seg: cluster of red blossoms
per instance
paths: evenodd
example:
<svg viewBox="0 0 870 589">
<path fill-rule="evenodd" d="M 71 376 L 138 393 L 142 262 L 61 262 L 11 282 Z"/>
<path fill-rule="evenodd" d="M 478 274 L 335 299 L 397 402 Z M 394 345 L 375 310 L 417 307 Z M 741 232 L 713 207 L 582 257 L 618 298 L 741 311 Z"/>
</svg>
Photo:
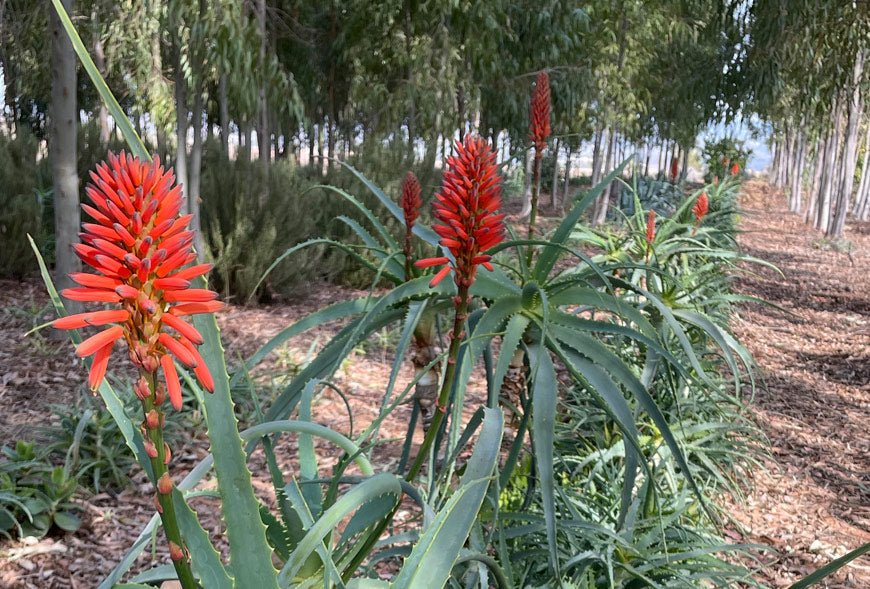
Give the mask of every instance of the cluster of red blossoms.
<svg viewBox="0 0 870 589">
<path fill-rule="evenodd" d="M 675 183 L 677 181 L 679 172 L 679 162 L 677 157 L 672 157 L 670 168 L 670 173 L 671 181 Z"/>
<path fill-rule="evenodd" d="M 646 240 L 648 245 L 651 245 L 654 239 L 655 235 L 655 229 L 656 213 L 654 209 L 650 209 L 647 220 L 646 229 Z"/>
<path fill-rule="evenodd" d="M 419 217 L 420 209 L 422 205 L 421 192 L 421 187 L 417 178 L 414 173 L 409 171 L 403 179 L 400 203 L 403 210 L 407 232 L 410 234 L 416 221 Z"/>
<path fill-rule="evenodd" d="M 197 258 L 192 250 L 193 232 L 187 229 L 192 215 L 181 215 L 182 195 L 172 170 L 164 170 L 158 159 L 143 161 L 122 152 L 119 156 L 113 154 L 93 172 L 86 193 L 92 205 L 83 204 L 82 208 L 95 222 L 83 224 L 82 242 L 74 247 L 79 257 L 98 273 L 76 273 L 69 276 L 81 287 L 65 289 L 62 293 L 68 300 L 120 304 L 119 309 L 88 312 L 60 318 L 52 323 L 59 329 L 74 329 L 92 326 L 111 326 L 79 344 L 75 353 L 80 357 L 95 356 L 89 375 L 89 386 L 95 390 L 103 380 L 115 341 L 123 338 L 128 346 L 130 359 L 142 372 L 154 374 L 162 367 L 170 401 L 174 408 L 181 409 L 181 390 L 173 356 L 193 371 L 205 390 L 213 391 L 214 383 L 205 362 L 197 350 L 203 339 L 199 332 L 182 317 L 195 314 L 213 312 L 222 306 L 213 291 L 191 287 L 192 280 L 211 270 L 209 263 L 183 267 Z M 152 394 L 143 376 L 133 389 L 142 400 Z M 155 402 L 160 405 L 166 396 L 163 387 L 157 387 Z"/>
<path fill-rule="evenodd" d="M 546 146 L 546 142 L 551 133 L 550 119 L 551 117 L 551 108 L 550 87 L 548 74 L 542 71 L 538 74 L 530 105 L 530 132 L 529 137 L 536 149 L 536 154 L 540 155 L 543 150 Z"/>
<path fill-rule="evenodd" d="M 702 192 L 698 198 L 692 210 L 694 215 L 696 219 L 697 224 L 700 224 L 704 216 L 708 213 L 709 209 L 709 200 L 706 192 Z"/>
<path fill-rule="evenodd" d="M 405 265 L 406 279 L 410 279 L 412 254 L 412 233 L 414 225 L 419 216 L 422 204 L 421 191 L 421 187 L 417 178 L 414 173 L 409 171 L 403 180 L 400 201 L 403 211 L 406 229 L 403 247 L 403 251 L 405 256 Z"/>
<path fill-rule="evenodd" d="M 442 188 L 435 198 L 433 214 L 437 222 L 432 228 L 441 237 L 440 245 L 452 254 L 453 260 L 446 257 L 427 258 L 416 262 L 415 266 L 422 268 L 444 265 L 431 281 L 429 286 L 435 286 L 453 270 L 455 283 L 462 289 L 470 287 L 475 278 L 478 264 L 492 271 L 491 256 L 484 253 L 504 239 L 504 215 L 497 212 L 500 206 L 501 185 L 495 161 L 495 154 L 484 139 L 466 134 L 464 141 L 456 143 L 456 154 L 447 159 Z"/>
</svg>

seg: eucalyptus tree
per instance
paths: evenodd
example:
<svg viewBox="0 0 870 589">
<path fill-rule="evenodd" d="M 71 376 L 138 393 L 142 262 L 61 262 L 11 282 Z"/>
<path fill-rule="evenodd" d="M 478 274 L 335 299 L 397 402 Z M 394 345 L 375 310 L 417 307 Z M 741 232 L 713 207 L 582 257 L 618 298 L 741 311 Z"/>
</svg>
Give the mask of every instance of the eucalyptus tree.
<svg viewBox="0 0 870 589">
<path fill-rule="evenodd" d="M 51 10 L 50 22 L 51 58 L 51 131 L 49 144 L 53 179 L 55 227 L 55 282 L 65 286 L 73 286 L 70 274 L 81 270 L 81 262 L 73 248 L 77 242 L 80 223 L 79 182 L 77 170 L 77 135 L 78 125 L 77 82 L 76 77 L 77 59 L 70 41 L 65 33 L 58 16 Z M 63 4 L 68 13 L 72 13 L 74 0 L 63 0 Z"/>
<path fill-rule="evenodd" d="M 810 190 L 805 217 L 832 239 L 842 237 L 846 216 L 851 208 L 860 132 L 868 83 L 866 50 L 870 43 L 870 11 L 864 2 L 825 0 L 814 3 L 784 3 L 779 0 L 760 0 L 752 3 L 750 10 L 748 43 L 745 72 L 752 108 L 770 122 L 773 129 L 774 166 L 772 172 L 772 182 L 790 190 L 792 210 L 797 210 L 804 203 L 799 196 L 804 182 L 810 179 Z"/>
</svg>

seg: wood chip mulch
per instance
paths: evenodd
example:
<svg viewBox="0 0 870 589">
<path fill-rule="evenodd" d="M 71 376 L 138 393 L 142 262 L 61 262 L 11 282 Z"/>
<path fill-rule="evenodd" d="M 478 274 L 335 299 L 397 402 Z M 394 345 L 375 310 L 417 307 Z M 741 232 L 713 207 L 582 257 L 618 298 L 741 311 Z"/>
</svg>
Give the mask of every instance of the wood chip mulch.
<svg viewBox="0 0 870 589">
<path fill-rule="evenodd" d="M 746 527 L 747 535 L 737 540 L 768 545 L 778 552 L 762 558 L 768 565 L 759 572 L 758 580 L 775 587 L 786 587 L 828 562 L 870 541 L 870 225 L 849 224 L 844 241 L 833 245 L 786 208 L 785 197 L 761 181 L 749 181 L 743 189 L 740 245 L 744 253 L 774 263 L 782 273 L 753 265 L 737 281 L 737 292 L 761 298 L 781 308 L 755 304 L 743 305 L 732 328 L 754 356 L 764 382 L 753 404 L 758 422 L 769 440 L 767 470 L 753 472 L 747 504 L 735 506 L 733 514 Z M 827 588 L 870 588 L 870 558 L 865 555 L 828 581 Z"/>
</svg>

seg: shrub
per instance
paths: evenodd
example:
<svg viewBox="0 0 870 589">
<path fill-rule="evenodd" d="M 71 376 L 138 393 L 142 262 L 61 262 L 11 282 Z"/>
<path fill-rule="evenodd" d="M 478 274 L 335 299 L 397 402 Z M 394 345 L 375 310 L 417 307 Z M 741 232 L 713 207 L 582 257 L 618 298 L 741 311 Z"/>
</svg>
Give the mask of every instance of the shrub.
<svg viewBox="0 0 870 589">
<path fill-rule="evenodd" d="M 48 257 L 53 257 L 53 211 L 50 173 L 46 159 L 39 159 L 39 143 L 23 127 L 14 139 L 0 133 L 0 246 L 4 254 L 0 257 L 0 277 L 20 278 L 32 271 L 33 266 L 26 235 L 30 234 L 47 253 Z"/>
<path fill-rule="evenodd" d="M 752 152 L 745 148 L 744 142 L 730 137 L 724 137 L 716 141 L 706 141 L 702 155 L 707 164 L 707 172 L 704 179 L 709 183 L 718 177 L 721 181 L 731 175 L 731 167 L 735 164 L 739 165 L 741 171 L 745 169 L 748 160 Z"/>
<path fill-rule="evenodd" d="M 300 241 L 319 236 L 335 213 L 316 195 L 306 191 L 314 183 L 284 159 L 270 166 L 268 179 L 257 162 L 228 161 L 214 149 L 208 149 L 204 159 L 201 192 L 202 196 L 202 223 L 209 254 L 215 265 L 212 277 L 215 287 L 227 298 L 244 302 L 254 294 L 254 288 L 265 271 L 277 256 Z M 295 285 L 313 280 L 335 278 L 344 266 L 340 257 L 326 252 L 321 248 L 310 248 L 304 256 L 295 258 L 293 264 L 277 268 L 270 276 L 264 293 L 287 293 Z"/>
</svg>

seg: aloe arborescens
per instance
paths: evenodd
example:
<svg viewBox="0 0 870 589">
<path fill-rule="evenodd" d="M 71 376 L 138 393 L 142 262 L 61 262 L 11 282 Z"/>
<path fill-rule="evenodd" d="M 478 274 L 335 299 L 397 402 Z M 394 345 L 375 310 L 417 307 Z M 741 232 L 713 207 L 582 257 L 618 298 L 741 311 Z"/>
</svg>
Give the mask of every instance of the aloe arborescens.
<svg viewBox="0 0 870 589">
<path fill-rule="evenodd" d="M 181 387 L 174 360 L 192 369 L 205 391 L 214 390 L 213 379 L 197 348 L 204 338 L 183 317 L 217 310 L 221 306 L 212 290 L 191 287 L 191 281 L 208 272 L 212 266 L 205 264 L 183 267 L 197 258 L 192 250 L 193 232 L 187 230 L 191 215 L 179 215 L 183 204 L 180 186 L 176 186 L 174 173 L 161 167 L 159 159 L 144 161 L 121 152 L 119 156 L 113 154 L 91 174 L 92 183 L 85 189 L 91 203 L 81 206 L 94 222 L 83 224 L 82 242 L 74 247 L 80 258 L 98 273 L 75 273 L 70 277 L 81 286 L 64 290 L 62 294 L 69 300 L 118 304 L 121 308 L 72 315 L 54 321 L 53 326 L 63 329 L 111 325 L 82 342 L 75 350 L 79 357 L 94 356 L 88 382 L 92 389 L 98 388 L 105 375 L 116 340 L 125 339 L 130 359 L 140 374 L 133 388 L 143 407 L 144 418 L 141 426 L 146 452 L 151 460 L 157 488 L 156 507 L 162 518 L 172 559 L 183 587 L 196 587 L 176 518 L 172 496 L 173 484 L 167 469 L 172 454 L 163 439 L 164 412 L 162 407 L 167 397 L 176 411 L 182 407 Z M 163 383 L 157 379 L 162 369 Z"/>
</svg>

